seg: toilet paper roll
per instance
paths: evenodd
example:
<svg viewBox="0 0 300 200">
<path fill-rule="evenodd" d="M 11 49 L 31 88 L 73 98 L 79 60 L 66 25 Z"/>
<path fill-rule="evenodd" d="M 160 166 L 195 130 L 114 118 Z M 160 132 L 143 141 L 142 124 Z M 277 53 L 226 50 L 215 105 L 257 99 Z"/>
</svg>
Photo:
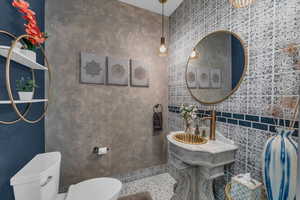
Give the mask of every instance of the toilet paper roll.
<svg viewBox="0 0 300 200">
<path fill-rule="evenodd" d="M 98 155 L 100 155 L 107 154 L 108 150 L 108 148 L 106 147 L 102 147 L 104 148 L 99 148 L 98 151 Z"/>
<path fill-rule="evenodd" d="M 107 154 L 107 153 L 110 149 L 107 147 L 100 147 L 102 148 L 98 147 L 94 147 L 93 152 L 94 153 L 98 155 L 102 155 Z"/>
</svg>

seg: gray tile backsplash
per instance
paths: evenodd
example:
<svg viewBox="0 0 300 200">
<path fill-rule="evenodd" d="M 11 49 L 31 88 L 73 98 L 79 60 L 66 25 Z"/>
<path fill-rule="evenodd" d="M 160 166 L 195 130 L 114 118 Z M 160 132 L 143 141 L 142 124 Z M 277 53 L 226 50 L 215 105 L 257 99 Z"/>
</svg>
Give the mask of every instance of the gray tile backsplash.
<svg viewBox="0 0 300 200">
<path fill-rule="evenodd" d="M 270 105 L 277 104 L 282 96 L 294 96 L 298 95 L 298 89 L 300 82 L 300 76 L 294 69 L 292 57 L 283 52 L 281 48 L 285 48 L 291 43 L 300 44 L 300 26 L 299 22 L 300 18 L 300 0 L 259 0 L 249 7 L 240 9 L 236 9 L 230 6 L 227 0 L 185 0 L 170 17 L 169 30 L 170 30 L 169 53 L 169 106 L 178 106 L 183 103 L 198 105 L 203 110 L 209 110 L 213 107 L 201 105 L 193 99 L 186 88 L 184 76 L 187 59 L 193 47 L 207 34 L 219 30 L 228 30 L 237 33 L 244 41 L 248 48 L 249 58 L 249 65 L 245 79 L 236 93 L 227 100 L 215 106 L 217 111 L 224 112 L 262 116 L 266 117 L 270 116 Z M 236 155 L 236 163 L 226 167 L 226 177 L 218 179 L 215 183 L 216 199 L 224 199 L 224 185 L 229 181 L 231 176 L 240 173 L 251 172 L 252 176 L 262 182 L 261 169 L 261 155 L 265 142 L 273 133 L 269 132 L 232 124 L 218 122 L 218 129 L 222 131 L 225 136 L 236 141 L 240 148 Z M 183 130 L 183 122 L 178 113 L 173 112 L 169 112 L 169 126 L 170 130 Z M 285 117 L 289 119 L 292 117 L 292 111 L 287 111 Z"/>
</svg>

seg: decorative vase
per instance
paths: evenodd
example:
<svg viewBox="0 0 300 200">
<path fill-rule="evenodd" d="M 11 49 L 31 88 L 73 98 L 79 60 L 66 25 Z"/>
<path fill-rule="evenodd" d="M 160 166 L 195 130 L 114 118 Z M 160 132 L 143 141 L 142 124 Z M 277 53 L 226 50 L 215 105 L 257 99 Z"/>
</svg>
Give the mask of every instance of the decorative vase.
<svg viewBox="0 0 300 200">
<path fill-rule="evenodd" d="M 31 60 L 35 62 L 36 62 L 36 52 L 35 52 L 31 50 L 25 49 L 21 43 L 19 41 L 16 45 L 16 47 L 14 51 L 15 51 L 21 54 Z"/>
<path fill-rule="evenodd" d="M 194 133 L 193 132 L 192 126 L 192 122 L 189 120 L 185 120 L 185 133 L 190 134 Z"/>
<path fill-rule="evenodd" d="M 20 100 L 28 101 L 32 100 L 33 96 L 33 92 L 18 92 L 18 93 Z"/>
<path fill-rule="evenodd" d="M 269 200 L 280 200 L 278 199 L 287 200 L 295 200 L 296 196 L 297 174 L 297 154 L 298 144 L 290 137 L 294 130 L 281 129 L 277 129 L 278 135 L 270 138 L 266 143 L 264 148 L 263 155 L 263 180 L 266 188 L 266 192 Z"/>
</svg>

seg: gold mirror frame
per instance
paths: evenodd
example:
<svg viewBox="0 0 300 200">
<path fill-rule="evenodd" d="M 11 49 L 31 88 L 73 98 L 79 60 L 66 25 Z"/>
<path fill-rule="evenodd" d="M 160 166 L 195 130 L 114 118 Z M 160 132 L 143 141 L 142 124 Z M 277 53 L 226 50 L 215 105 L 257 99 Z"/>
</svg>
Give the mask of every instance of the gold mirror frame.
<svg viewBox="0 0 300 200">
<path fill-rule="evenodd" d="M 244 52 L 245 59 L 244 60 L 244 67 L 242 75 L 238 83 L 235 88 L 231 90 L 231 91 L 228 95 L 221 99 L 217 101 L 211 102 L 205 102 L 200 100 L 193 94 L 191 90 L 188 86 L 187 73 L 190 60 L 191 59 L 190 56 L 189 56 L 186 67 L 185 74 L 185 79 L 187 88 L 192 97 L 197 101 L 202 104 L 209 105 L 217 104 L 222 102 L 229 98 L 232 94 L 237 91 L 245 77 L 247 69 L 248 69 L 248 49 L 245 45 L 244 41 L 242 40 L 240 36 L 233 32 L 225 30 L 218 30 L 220 31 L 215 31 L 210 33 L 201 39 L 196 45 L 197 46 L 201 41 L 205 39 L 211 35 L 217 33 L 222 32 L 233 35 L 234 36 L 239 40 L 243 48 Z"/>
<path fill-rule="evenodd" d="M 34 120 L 30 120 L 26 118 L 26 114 L 22 114 L 19 110 L 16 104 L 12 94 L 10 80 L 10 63 L 12 56 L 13 50 L 16 46 L 16 44 L 24 38 L 32 38 L 34 39 L 35 38 L 29 35 L 22 35 L 15 39 L 8 53 L 8 56 L 6 60 L 6 87 L 9 98 L 13 108 L 19 117 L 18 121 L 21 119 L 31 124 L 39 122 L 40 120 L 44 118 L 45 115 L 48 108 L 48 102 L 44 102 L 44 111 L 38 118 Z M 41 52 L 43 53 L 46 66 L 48 73 L 49 80 L 48 89 L 48 100 L 49 102 L 50 95 L 51 75 L 50 66 L 44 50 L 42 46 L 40 45 Z M 27 113 L 29 109 L 28 107 L 28 110 L 24 111 Z M 32 69 L 31 69 L 32 71 L 34 70 Z"/>
<path fill-rule="evenodd" d="M 0 124 L 4 124 L 9 125 L 19 122 L 22 118 L 20 116 L 18 119 L 11 121 L 0 121 Z M 2 30 L 0 30 L 0 34 L 2 34 L 6 35 L 15 40 L 18 38 L 14 35 L 6 31 Z M 26 107 L 26 108 L 23 114 L 21 115 L 25 116 L 27 115 L 31 107 L 32 103 L 29 103 Z M 35 79 L 34 71 L 31 68 L 32 78 L 34 81 Z M 34 93 L 34 90 L 33 91 Z"/>
</svg>

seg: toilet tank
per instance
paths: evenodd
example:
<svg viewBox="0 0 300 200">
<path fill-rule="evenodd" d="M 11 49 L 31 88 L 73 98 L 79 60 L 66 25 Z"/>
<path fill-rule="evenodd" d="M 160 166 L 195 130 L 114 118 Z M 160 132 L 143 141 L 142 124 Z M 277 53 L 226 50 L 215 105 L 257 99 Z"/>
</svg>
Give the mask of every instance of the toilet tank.
<svg viewBox="0 0 300 200">
<path fill-rule="evenodd" d="M 52 152 L 46 153 L 36 155 L 33 159 L 22 168 L 16 175 L 11 178 L 10 183 L 14 190 L 15 200 L 54 200 L 58 194 L 59 180 L 60 170 L 61 156 L 61 152 Z"/>
</svg>

